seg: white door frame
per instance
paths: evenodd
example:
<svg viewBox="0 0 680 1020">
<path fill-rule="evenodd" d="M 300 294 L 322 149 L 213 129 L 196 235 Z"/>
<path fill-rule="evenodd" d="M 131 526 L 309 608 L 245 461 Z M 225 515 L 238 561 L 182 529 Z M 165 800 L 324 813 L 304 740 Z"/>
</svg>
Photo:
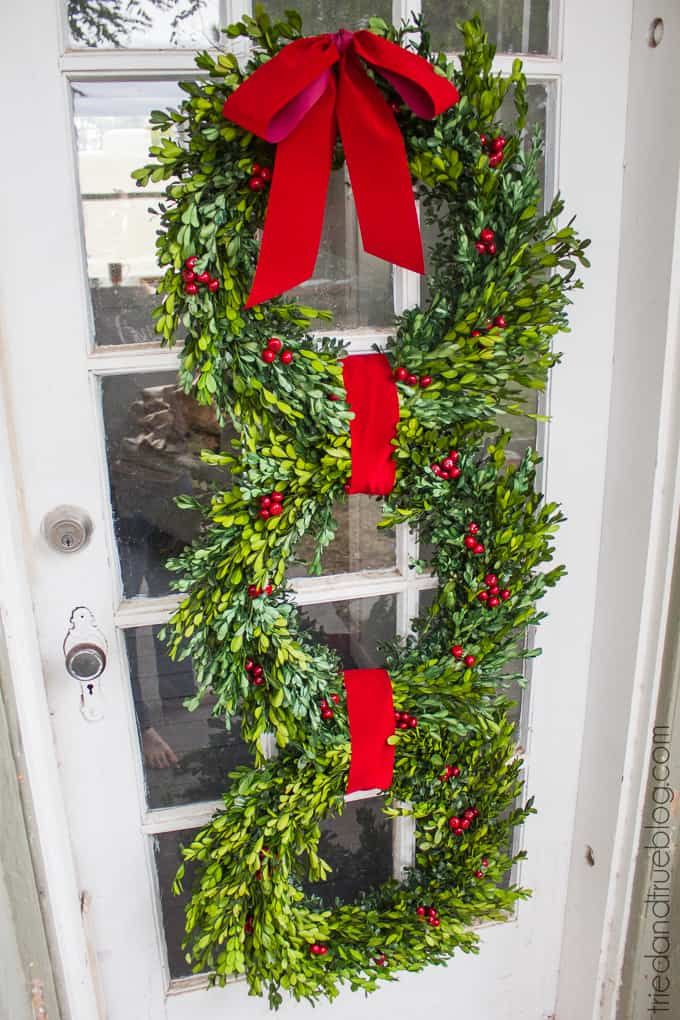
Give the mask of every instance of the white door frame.
<svg viewBox="0 0 680 1020">
<path fill-rule="evenodd" d="M 7 85 L 3 98 L 3 126 L 11 147 L 2 169 L 6 198 L 0 199 L 1 227 L 16 243 L 0 250 L 0 318 L 8 392 L 0 453 L 0 499 L 6 525 L 0 538 L 0 602 L 9 645 L 12 677 L 36 813 L 36 826 L 44 868 L 65 1012 L 70 1020 L 92 1020 L 98 1014 L 96 985 L 81 917 L 81 888 L 75 868 L 44 689 L 43 668 L 54 667 L 54 635 L 42 634 L 33 612 L 52 597 L 41 571 L 47 553 L 39 533 L 40 519 L 51 506 L 66 502 L 97 508 L 93 549 L 109 557 L 99 481 L 50 470 L 50 437 L 31 431 L 31 401 L 50 398 L 30 387 L 33 348 L 54 367 L 54 379 L 64 375 L 59 350 L 47 341 L 55 324 L 87 337 L 85 279 L 79 279 L 80 294 L 65 308 L 64 292 L 73 294 L 74 282 L 69 269 L 80 257 L 79 225 L 70 209 L 51 205 L 45 187 L 47 162 L 75 171 L 63 96 L 55 82 L 55 55 L 45 44 L 54 37 L 57 0 L 43 0 L 37 20 L 35 4 L 4 10 L 0 46 Z M 565 56 L 534 61 L 547 75 L 562 73 L 560 104 L 563 134 L 557 158 L 559 186 L 568 197 L 579 194 L 579 224 L 593 239 L 593 260 L 607 266 L 576 300 L 572 317 L 574 339 L 552 385 L 551 410 L 558 422 L 579 381 L 583 412 L 568 436 L 552 429 L 547 487 L 551 498 L 570 488 L 569 521 L 559 541 L 559 555 L 568 563 L 590 563 L 593 577 L 605 578 L 612 563 L 599 556 L 601 529 L 616 519 L 605 516 L 605 471 L 617 463 L 619 436 L 609 432 L 610 390 L 624 381 L 612 372 L 623 204 L 623 174 L 632 0 L 564 0 L 562 12 Z M 571 647 L 569 663 L 545 654 L 538 677 L 561 699 L 565 726 L 586 718 L 588 665 L 594 658 L 595 584 L 589 584 L 594 597 L 581 600 L 579 618 L 567 618 L 561 607 L 574 604 L 569 579 L 550 597 L 551 616 L 540 635 L 548 647 Z M 633 709 L 640 719 L 654 689 L 649 683 L 641 694 L 638 682 L 659 639 L 654 599 L 660 603 L 666 572 L 660 559 L 677 495 L 667 495 L 674 476 L 677 432 L 670 429 L 654 483 L 653 519 L 660 535 L 649 547 L 641 540 L 638 556 L 647 566 L 643 601 L 631 626 L 646 622 L 637 656 L 635 699 L 632 685 L 618 720 L 621 724 Z M 579 751 L 577 747 L 557 785 L 550 777 L 531 776 L 545 825 L 555 811 L 574 813 L 577 803 L 595 813 L 600 799 L 619 805 L 620 783 L 594 794 L 590 783 L 577 784 Z M 575 839 L 570 900 L 566 902 L 567 869 L 557 869 L 553 875 L 556 910 L 566 910 L 565 982 L 576 973 L 590 1003 L 587 1012 L 576 1012 L 564 994 L 564 1020 L 581 1020 L 595 1011 L 597 981 L 617 973 L 611 964 L 586 979 L 567 967 L 578 889 L 579 836 Z M 63 412 L 76 433 L 90 412 L 78 402 L 87 392 L 87 381 L 76 379 Z M 148 68 L 148 54 L 111 53 L 111 73 Z M 611 908 L 597 900 L 590 915 L 599 960 L 605 921 L 615 919 Z M 44 229 L 38 234 L 23 229 L 22 194 L 41 207 Z M 64 613 L 83 599 L 80 578 L 70 581 L 65 563 L 63 583 Z M 622 173 L 603 172 L 594 153 L 606 124 L 606 146 Z M 667 385 L 663 395 L 663 423 L 676 425 L 678 403 Z M 533 747 L 553 740 L 539 713 L 532 720 Z M 655 415 L 661 394 L 660 390 L 641 396 L 636 409 Z M 168 72 L 187 69 L 183 58 L 164 54 Z M 553 960 L 560 954 L 553 935 L 539 948 Z M 90 601 L 108 617 L 107 593 L 94 593 Z M 51 248 L 69 251 L 69 259 L 50 262 Z M 67 59 L 86 73 L 87 53 Z M 597 345 L 584 350 L 578 334 L 597 337 Z M 636 730 L 626 745 L 634 756 L 639 738 Z M 27 139 L 26 119 L 42 137 Z M 634 785 L 628 785 L 626 808 L 635 802 Z M 637 276 L 641 288 L 650 267 L 642 265 Z M 593 483 L 579 489 L 578 478 L 583 472 Z M 618 307 L 624 312 L 631 292 L 624 293 Z M 31 467 L 44 476 L 36 488 Z M 609 885 L 606 865 L 596 871 Z M 626 840 L 618 839 L 617 852 L 622 856 Z M 92 761 L 96 763 L 96 739 L 92 739 Z M 658 661 L 648 675 L 658 675 Z M 673 286 L 678 292 L 676 265 Z"/>
</svg>

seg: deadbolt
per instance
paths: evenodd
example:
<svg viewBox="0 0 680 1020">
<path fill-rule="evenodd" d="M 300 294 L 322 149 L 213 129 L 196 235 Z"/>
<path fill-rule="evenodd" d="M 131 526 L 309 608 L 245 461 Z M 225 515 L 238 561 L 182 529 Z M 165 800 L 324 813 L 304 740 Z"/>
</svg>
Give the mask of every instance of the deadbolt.
<svg viewBox="0 0 680 1020">
<path fill-rule="evenodd" d="M 78 507 L 67 505 L 63 505 L 55 508 L 44 517 L 42 524 L 42 530 L 47 542 L 53 550 L 64 553 L 72 553 L 80 550 L 88 543 L 93 527 L 91 519 L 85 511 Z"/>
</svg>

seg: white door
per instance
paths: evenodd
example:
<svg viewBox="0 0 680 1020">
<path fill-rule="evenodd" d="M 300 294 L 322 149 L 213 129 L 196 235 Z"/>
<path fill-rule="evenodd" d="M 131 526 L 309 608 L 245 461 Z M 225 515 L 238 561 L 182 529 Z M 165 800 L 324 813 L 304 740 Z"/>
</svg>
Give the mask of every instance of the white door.
<svg viewBox="0 0 680 1020">
<path fill-rule="evenodd" d="M 266 1003 L 248 998 L 243 982 L 208 991 L 204 977 L 189 977 L 181 954 L 182 906 L 169 892 L 179 843 L 211 816 L 228 768 L 243 759 L 245 747 L 200 710 L 190 716 L 181 705 L 193 688 L 189 667 L 170 664 L 156 635 L 174 605 L 161 562 L 191 536 L 192 519 L 174 508 L 171 498 L 205 482 L 197 452 L 222 441 L 213 420 L 176 391 L 177 356 L 154 343 L 149 314 L 153 304 L 153 197 L 135 192 L 128 173 L 145 159 L 148 111 L 173 103 L 178 77 L 192 74 L 191 46 L 210 46 L 216 23 L 236 20 L 248 2 L 205 0 L 192 17 L 172 25 L 173 13 L 193 5 L 141 2 L 134 15 L 152 23 L 126 26 L 115 19 L 129 5 L 64 1 L 13 6 L 0 37 L 0 56 L 5 72 L 4 133 L 13 143 L 5 154 L 4 232 L 0 268 L 8 390 L 50 714 L 90 957 L 83 970 L 72 944 L 58 944 L 72 1020 L 94 1020 L 94 1003 L 109 1020 L 204 1020 L 265 1015 Z M 353 25 L 362 14 L 401 18 L 421 6 L 441 47 L 455 46 L 454 19 L 481 9 L 501 52 L 526 51 L 533 117 L 544 124 L 548 140 L 545 188 L 563 190 L 583 232 L 593 238 L 594 266 L 574 306 L 566 359 L 555 375 L 549 404 L 555 423 L 538 440 L 546 453 L 545 489 L 565 504 L 569 520 L 558 542 L 570 574 L 549 601 L 550 616 L 539 637 L 545 655 L 537 661 L 523 702 L 520 738 L 527 748 L 527 788 L 539 807 L 522 836 L 529 855 L 519 878 L 535 892 L 511 921 L 483 928 L 481 954 L 405 977 L 368 998 L 346 993 L 332 1006 L 317 1006 L 316 1017 L 410 1016 L 444 1008 L 478 1020 L 540 1020 L 554 1011 L 590 642 L 603 482 L 621 188 L 629 11 L 619 0 L 458 0 L 389 0 L 307 3 L 309 33 Z M 408 536 L 374 538 L 375 503 L 354 496 L 322 579 L 297 578 L 300 603 L 350 665 L 373 665 L 375 636 L 404 632 L 432 582 L 408 576 Z M 363 258 L 341 181 L 336 179 L 324 247 L 314 284 L 337 313 L 337 327 L 359 352 L 386 335 L 394 309 L 418 300 L 418 280 Z M 107 644 L 99 720 L 82 717 L 78 684 L 65 670 L 63 644 L 72 611 L 86 607 Z M 45 514 L 64 503 L 82 508 L 94 523 L 90 542 L 76 554 L 53 551 L 40 531 Z M 395 839 L 376 813 L 377 827 L 368 877 L 382 878 L 408 861 L 408 840 Z M 353 807 L 335 840 L 354 860 L 337 874 L 348 891 L 356 881 L 360 812 Z M 606 139 L 598 118 L 588 115 L 594 104 L 606 113 Z M 285 1004 L 282 1015 L 303 1013 L 309 1007 Z M 512 58 L 501 53 L 498 68 L 509 68 Z M 295 5 L 271 0 L 274 10 Z"/>
</svg>

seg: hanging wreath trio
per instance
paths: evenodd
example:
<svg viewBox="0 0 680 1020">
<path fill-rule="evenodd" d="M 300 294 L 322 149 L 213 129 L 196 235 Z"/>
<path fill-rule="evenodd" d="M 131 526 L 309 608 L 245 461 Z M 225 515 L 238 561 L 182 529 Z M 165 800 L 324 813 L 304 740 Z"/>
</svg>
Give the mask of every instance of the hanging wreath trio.
<svg viewBox="0 0 680 1020">
<path fill-rule="evenodd" d="M 229 487 L 205 500 L 180 497 L 205 517 L 201 535 L 171 564 L 182 601 L 165 630 L 172 655 L 191 658 L 198 688 L 192 708 L 210 691 L 226 726 L 237 717 L 255 763 L 232 772 L 222 809 L 182 852 L 196 874 L 186 912 L 186 958 L 218 984 L 239 973 L 276 1008 L 285 990 L 297 998 L 334 997 L 343 983 L 368 991 L 400 972 L 446 961 L 456 949 L 477 951 L 479 921 L 505 918 L 528 891 L 508 882 L 514 830 L 534 808 L 522 802 L 521 764 L 513 720 L 512 686 L 523 681 L 516 662 L 535 654 L 525 635 L 543 617 L 535 604 L 564 571 L 549 564 L 561 512 L 536 492 L 537 453 L 512 453 L 512 417 L 524 416 L 557 360 L 552 337 L 567 328 L 566 311 L 587 244 L 562 219 L 562 200 L 541 211 L 539 137 L 526 138 L 526 81 L 517 60 L 508 78 L 492 73 L 493 50 L 477 18 L 460 25 L 465 46 L 456 62 L 432 51 L 422 21 L 396 28 L 372 18 L 367 32 L 305 38 L 297 12 L 275 23 L 260 9 L 225 32 L 249 40 L 249 57 L 243 69 L 233 54 L 196 57 L 205 78 L 180 84 L 187 96 L 178 109 L 151 115 L 160 140 L 151 150 L 154 162 L 134 173 L 139 185 L 167 180 L 157 245 L 162 277 L 155 329 L 168 345 L 182 334 L 181 379 L 184 388 L 236 428 L 233 450 L 203 456 L 230 475 Z M 286 576 L 303 536 L 314 540 L 308 571 L 320 573 L 323 551 L 334 538 L 337 504 L 365 491 L 382 500 L 381 528 L 410 527 L 430 552 L 410 566 L 437 575 L 435 602 L 413 624 L 413 633 L 384 647 L 384 669 L 343 671 L 337 655 L 303 629 Z M 312 274 L 329 170 L 347 161 L 366 249 L 419 269 L 414 193 L 435 240 L 428 255 L 428 299 L 396 317 L 392 334 L 380 354 L 348 357 L 340 342 L 310 330 L 331 317 L 280 294 Z M 385 815 L 415 820 L 415 861 L 406 876 L 329 907 L 307 889 L 330 871 L 318 853 L 322 822 L 343 810 L 347 791 L 380 788 Z M 275 736 L 276 758 L 262 753 L 265 733 Z M 378 141 L 390 156 L 381 163 Z"/>
</svg>

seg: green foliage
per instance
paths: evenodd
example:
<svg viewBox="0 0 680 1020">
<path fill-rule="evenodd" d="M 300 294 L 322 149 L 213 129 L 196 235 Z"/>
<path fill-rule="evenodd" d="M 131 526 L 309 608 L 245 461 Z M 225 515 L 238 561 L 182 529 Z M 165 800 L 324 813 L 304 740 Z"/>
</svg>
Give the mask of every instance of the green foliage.
<svg viewBox="0 0 680 1020">
<path fill-rule="evenodd" d="M 566 310 L 587 245 L 562 218 L 560 198 L 543 214 L 537 169 L 541 140 L 525 138 L 526 82 L 518 60 L 507 79 L 492 73 L 493 50 L 477 19 L 461 24 L 465 47 L 458 67 L 431 51 L 423 23 L 394 27 L 372 18 L 371 30 L 414 49 L 457 85 L 462 100 L 432 123 L 398 112 L 416 190 L 434 235 L 426 305 L 399 315 L 385 349 L 392 364 L 432 378 L 425 388 L 400 383 L 396 486 L 383 506 L 382 528 L 406 524 L 432 549 L 414 568 L 435 570 L 440 584 L 433 606 L 414 623 L 414 633 L 385 649 L 396 708 L 418 715 L 419 727 L 395 733 L 396 767 L 383 810 L 416 818 L 417 860 L 403 883 L 390 882 L 330 911 L 304 893 L 301 882 L 323 880 L 329 867 L 318 855 L 319 825 L 328 814 L 342 812 L 350 750 L 339 660 L 303 630 L 285 577 L 301 538 L 313 535 L 312 569 L 319 571 L 322 549 L 334 538 L 334 509 L 350 475 L 349 409 L 345 400 L 338 342 L 309 333 L 311 324 L 330 316 L 282 297 L 245 310 L 267 195 L 247 188 L 252 164 L 273 165 L 273 148 L 222 118 L 223 101 L 249 74 L 302 30 L 295 11 L 275 23 L 260 9 L 225 31 L 229 38 L 246 37 L 252 45 L 244 71 L 231 54 L 198 56 L 204 79 L 182 84 L 186 97 L 179 110 L 153 113 L 158 135 L 151 163 L 134 174 L 139 184 L 167 181 L 156 250 L 164 271 L 155 328 L 166 345 L 182 336 L 181 377 L 184 387 L 236 428 L 235 450 L 205 457 L 229 470 L 234 484 L 203 501 L 183 500 L 204 513 L 201 536 L 172 563 L 183 600 L 165 630 L 172 656 L 191 656 L 197 680 L 194 708 L 209 691 L 226 726 L 238 715 L 258 766 L 234 772 L 223 809 L 183 853 L 198 870 L 187 912 L 187 949 L 195 970 L 209 970 L 218 983 L 244 972 L 251 990 L 278 1005 L 284 990 L 299 998 L 335 997 L 342 982 L 368 991 L 400 971 L 443 962 L 457 949 L 477 951 L 476 921 L 507 916 L 526 891 L 502 882 L 514 860 L 509 850 L 513 831 L 534 808 L 517 806 L 522 787 L 507 689 L 522 679 L 513 663 L 527 655 L 525 631 L 543 618 L 535 604 L 564 571 L 549 565 L 561 513 L 535 491 L 536 453 L 512 454 L 510 433 L 498 427 L 498 417 L 526 414 L 528 393 L 545 387 L 556 334 L 567 329 Z M 221 283 L 217 293 L 185 294 L 180 271 L 189 256 Z M 265 364 L 260 354 L 273 335 L 293 352 L 292 364 Z M 474 805 L 480 813 L 463 837 L 452 835 L 448 819 Z M 258 501 L 276 489 L 284 495 L 282 515 L 262 520 Z M 502 135 L 507 139 L 501 165 L 492 166 L 480 137 Z M 431 468 L 455 449 L 461 477 L 444 481 Z M 493 227 L 498 249 L 491 258 L 474 248 L 483 227 Z M 483 601 L 489 574 L 497 575 L 505 596 L 495 606 Z M 442 925 L 430 926 L 415 913 L 420 904 L 436 904 Z M 264 759 L 260 738 L 273 732 L 280 751 L 276 761 Z M 517 113 L 513 125 L 498 124 L 499 110 L 510 93 Z M 332 720 L 321 720 L 319 704 L 338 694 Z M 254 685 L 247 661 L 262 665 L 264 682 Z M 472 523 L 484 548 L 467 548 Z M 329 944 L 324 957 L 309 954 L 313 943 Z M 452 763 L 461 770 L 455 778 L 441 776 Z M 460 644 L 474 665 L 451 653 Z"/>
</svg>

